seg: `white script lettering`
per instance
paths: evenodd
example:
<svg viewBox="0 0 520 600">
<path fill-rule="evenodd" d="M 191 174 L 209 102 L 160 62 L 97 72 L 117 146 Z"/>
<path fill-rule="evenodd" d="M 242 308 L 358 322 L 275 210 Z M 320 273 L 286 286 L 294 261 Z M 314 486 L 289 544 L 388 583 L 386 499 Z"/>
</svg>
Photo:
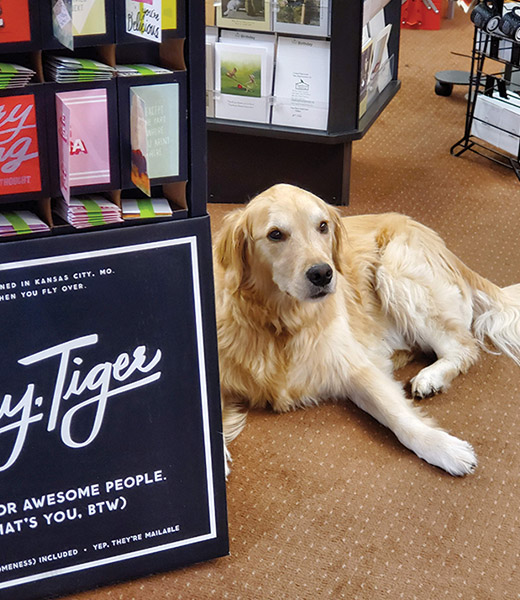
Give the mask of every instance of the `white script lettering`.
<svg viewBox="0 0 520 600">
<path fill-rule="evenodd" d="M 15 432 L 14 442 L 9 445 L 10 453 L 0 467 L 0 472 L 9 469 L 16 461 L 22 452 L 30 426 L 39 421 L 46 419 L 48 432 L 54 431 L 59 425 L 61 441 L 70 448 L 81 448 L 89 445 L 97 436 L 101 429 L 109 398 L 149 384 L 161 378 L 161 371 L 154 371 L 163 354 L 159 348 L 148 362 L 145 346 L 139 346 L 130 354 L 122 353 L 112 362 L 108 361 L 93 365 L 85 375 L 79 368 L 85 360 L 79 356 L 74 356 L 80 349 L 97 344 L 99 338 L 97 334 L 90 334 L 59 344 L 18 360 L 21 365 L 28 366 L 53 358 L 59 360 L 50 406 L 45 410 L 45 400 L 42 395 L 35 397 L 36 384 L 29 383 L 20 401 L 16 403 L 10 394 L 5 394 L 0 405 L 0 437 L 9 432 Z M 91 415 L 92 411 L 86 408 L 94 406 L 94 416 L 88 435 L 82 440 L 74 439 L 72 434 L 74 420 L 81 413 Z M 67 406 L 75 400 L 82 400 L 77 403 L 63 411 L 63 406 Z M 117 387 L 111 387 L 128 380 L 133 376 L 133 380 Z M 135 375 L 140 373 L 146 375 L 136 379 Z M 63 413 L 60 424 L 60 412 Z"/>
</svg>

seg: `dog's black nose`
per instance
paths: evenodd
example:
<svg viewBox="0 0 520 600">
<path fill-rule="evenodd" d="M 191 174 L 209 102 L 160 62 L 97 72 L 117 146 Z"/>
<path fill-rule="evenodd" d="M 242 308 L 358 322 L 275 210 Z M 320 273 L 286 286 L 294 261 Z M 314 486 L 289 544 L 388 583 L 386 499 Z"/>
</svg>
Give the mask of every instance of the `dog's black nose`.
<svg viewBox="0 0 520 600">
<path fill-rule="evenodd" d="M 324 287 L 329 284 L 331 280 L 333 275 L 333 271 L 330 265 L 324 263 L 311 266 L 306 273 L 307 279 L 316 286 L 320 287 Z"/>
</svg>

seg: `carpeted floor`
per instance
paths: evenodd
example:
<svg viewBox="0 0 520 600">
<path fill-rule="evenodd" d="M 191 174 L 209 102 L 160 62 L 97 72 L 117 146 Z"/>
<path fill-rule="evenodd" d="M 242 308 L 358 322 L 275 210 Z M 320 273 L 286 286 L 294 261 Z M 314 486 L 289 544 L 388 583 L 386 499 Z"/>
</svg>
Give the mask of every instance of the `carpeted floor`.
<svg viewBox="0 0 520 600">
<path fill-rule="evenodd" d="M 449 392 L 422 402 L 428 412 L 453 433 L 473 443 L 480 459 L 476 474 L 457 480 L 424 463 L 401 446 L 389 432 L 350 404 L 330 405 L 279 416 L 268 413 L 253 413 L 243 434 L 232 444 L 233 468 L 228 485 L 231 556 L 177 571 L 74 596 L 78 600 L 218 599 L 245 600 L 291 599 L 408 600 L 492 600 L 520 598 L 520 369 L 505 358 L 486 354 L 468 375 L 457 378 Z M 439 32 L 403 30 L 400 63 L 401 91 L 364 139 L 354 144 L 351 203 L 344 213 L 399 211 L 409 214 L 440 232 L 454 251 L 473 268 L 503 286 L 520 280 L 520 184 L 512 172 L 473 155 L 451 158 L 448 148 L 462 136 L 465 110 L 464 90 L 457 87 L 449 98 L 434 95 L 434 72 L 448 68 L 467 69 L 470 61 L 450 52 L 470 53 L 472 32 L 470 20 L 458 8 L 454 21 L 444 21 Z M 209 205 L 215 229 L 229 205 Z M 414 364 L 399 374 L 403 379 L 419 369 Z"/>
</svg>

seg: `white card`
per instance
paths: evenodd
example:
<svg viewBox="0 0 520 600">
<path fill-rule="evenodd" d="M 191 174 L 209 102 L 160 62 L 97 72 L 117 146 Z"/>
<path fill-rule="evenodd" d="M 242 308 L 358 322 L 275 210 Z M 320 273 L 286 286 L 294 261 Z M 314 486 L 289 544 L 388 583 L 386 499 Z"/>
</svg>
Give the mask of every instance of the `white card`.
<svg viewBox="0 0 520 600">
<path fill-rule="evenodd" d="M 326 41 L 283 37 L 278 42 L 274 93 L 275 97 L 272 118 L 272 124 L 295 127 L 326 130 L 328 122 L 330 58 L 330 42 Z"/>
<path fill-rule="evenodd" d="M 260 122 L 269 123 L 269 103 L 270 81 L 268 81 L 267 50 L 264 46 L 218 42 L 215 45 L 215 117 L 220 118 L 244 121 Z"/>
<path fill-rule="evenodd" d="M 162 38 L 162 0 L 144 0 L 140 1 L 134 0 L 126 0 L 126 20 L 126 32 L 132 35 L 156 42 L 161 44 Z"/>
</svg>

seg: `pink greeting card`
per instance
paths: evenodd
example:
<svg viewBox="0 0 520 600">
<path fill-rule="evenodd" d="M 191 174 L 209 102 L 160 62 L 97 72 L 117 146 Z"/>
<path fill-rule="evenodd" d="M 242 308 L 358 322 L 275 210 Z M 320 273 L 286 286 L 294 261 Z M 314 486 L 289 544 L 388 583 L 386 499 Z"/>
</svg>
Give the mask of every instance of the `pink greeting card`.
<svg viewBox="0 0 520 600">
<path fill-rule="evenodd" d="M 66 92 L 56 94 L 56 104 L 58 127 L 58 145 L 61 149 L 60 162 L 60 186 L 66 198 L 71 194 L 67 189 L 72 187 L 110 183 L 109 139 L 108 126 L 107 93 L 106 89 L 97 89 Z M 67 145 L 66 125 L 67 121 L 69 125 L 68 147 L 69 145 L 68 163 L 65 149 Z"/>
</svg>

